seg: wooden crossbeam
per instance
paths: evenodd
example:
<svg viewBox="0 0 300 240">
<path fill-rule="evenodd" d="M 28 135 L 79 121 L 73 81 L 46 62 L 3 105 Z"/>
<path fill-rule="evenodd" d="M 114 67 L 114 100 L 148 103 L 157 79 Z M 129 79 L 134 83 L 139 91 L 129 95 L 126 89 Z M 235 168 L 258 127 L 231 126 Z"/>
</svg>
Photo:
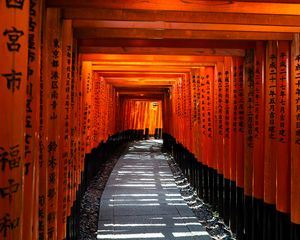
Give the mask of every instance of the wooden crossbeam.
<svg viewBox="0 0 300 240">
<path fill-rule="evenodd" d="M 255 48 L 255 41 L 243 40 L 227 40 L 205 39 L 140 39 L 118 38 L 114 39 L 110 38 L 104 38 L 96 39 L 91 38 L 87 39 L 79 39 L 78 44 L 83 52 L 88 50 L 94 48 L 95 51 L 99 51 L 99 47 L 103 48 L 110 47 L 120 47 L 124 48 L 134 48 L 138 47 L 143 48 L 200 48 L 211 49 L 209 48 L 217 49 L 240 49 Z"/>
<path fill-rule="evenodd" d="M 166 22 L 197 23 L 208 23 L 215 24 L 213 23 L 233 24 L 250 25 L 248 24 L 259 25 L 284 26 L 300 26 L 299 16 L 291 15 L 260 14 L 239 13 L 207 12 L 201 12 L 201 13 L 194 11 L 191 12 L 181 11 L 147 10 L 135 9 L 109 9 L 87 8 L 68 8 L 64 10 L 64 18 L 78 20 L 103 20 L 126 21 L 153 21 Z"/>
<path fill-rule="evenodd" d="M 300 32 L 300 26 L 284 26 L 264 25 L 248 24 L 210 23 L 179 22 L 151 21 L 125 21 L 93 20 L 73 20 L 73 27 L 78 28 L 99 28 L 112 29 L 116 28 L 125 29 L 147 29 L 162 30 L 166 29 L 175 30 L 187 30 L 208 31 L 206 30 L 215 31 L 231 31 L 254 32 L 293 32 L 295 33 Z"/>
<path fill-rule="evenodd" d="M 256 1 L 248 2 L 230 1 L 226 0 L 220 1 L 192 1 L 170 0 L 150 0 L 148 1 L 132 0 L 130 2 L 122 0 L 107 1 L 91 0 L 87 1 L 77 0 L 47 0 L 45 5 L 49 7 L 72 8 L 84 8 L 89 7 L 89 8 L 112 9 L 133 9 L 156 10 L 199 11 L 197 12 L 214 12 L 237 13 L 246 13 L 269 14 L 277 14 L 300 15 L 300 6 L 296 0 L 291 0 L 288 2 L 282 3 L 278 3 L 278 1 L 265 0 L 264 2 Z"/>
<path fill-rule="evenodd" d="M 208 39 L 231 40 L 292 40 L 293 35 L 292 33 L 264 32 L 251 32 L 229 31 L 209 31 L 187 30 L 164 30 L 142 29 L 104 29 L 82 28 L 76 28 L 74 32 L 75 37 L 79 39 L 90 38 L 127 38 L 150 39 Z"/>
</svg>

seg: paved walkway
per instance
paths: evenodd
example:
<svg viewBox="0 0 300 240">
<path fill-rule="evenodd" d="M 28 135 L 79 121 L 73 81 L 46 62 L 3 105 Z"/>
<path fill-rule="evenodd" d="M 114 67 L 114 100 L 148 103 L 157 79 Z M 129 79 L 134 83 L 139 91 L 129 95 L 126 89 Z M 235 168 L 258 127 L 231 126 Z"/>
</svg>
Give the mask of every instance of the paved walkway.
<svg viewBox="0 0 300 240">
<path fill-rule="evenodd" d="M 160 239 L 188 239 L 211 240 L 208 234 L 200 224 L 181 196 L 177 187 L 170 169 L 167 163 L 165 155 L 161 151 L 162 141 L 156 140 L 148 140 L 131 144 L 128 151 L 120 158 L 111 175 L 102 196 L 101 200 L 99 216 L 97 239 L 145 239 L 149 240 Z"/>
</svg>

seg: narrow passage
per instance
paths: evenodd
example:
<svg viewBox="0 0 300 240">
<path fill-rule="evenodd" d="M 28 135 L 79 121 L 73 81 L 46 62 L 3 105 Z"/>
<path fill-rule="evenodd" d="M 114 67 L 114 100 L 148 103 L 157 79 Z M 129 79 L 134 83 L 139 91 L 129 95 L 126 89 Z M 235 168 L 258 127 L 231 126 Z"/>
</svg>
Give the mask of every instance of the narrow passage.
<svg viewBox="0 0 300 240">
<path fill-rule="evenodd" d="M 130 144 L 127 152 L 121 156 L 110 177 L 101 198 L 97 236 L 97 239 L 180 239 L 188 239 L 209 240 L 211 238 L 199 222 L 182 197 L 175 183 L 173 175 L 167 162 L 167 156 L 161 151 L 162 141 L 158 140 L 150 140 L 146 141 L 141 141 Z"/>
</svg>

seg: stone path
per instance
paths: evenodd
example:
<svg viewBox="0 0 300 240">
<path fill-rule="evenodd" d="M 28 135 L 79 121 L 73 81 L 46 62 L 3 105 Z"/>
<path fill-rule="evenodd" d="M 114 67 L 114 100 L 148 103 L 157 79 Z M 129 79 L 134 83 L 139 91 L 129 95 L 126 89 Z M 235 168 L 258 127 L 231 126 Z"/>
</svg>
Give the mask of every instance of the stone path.
<svg viewBox="0 0 300 240">
<path fill-rule="evenodd" d="M 175 183 L 174 178 L 168 165 L 166 156 L 161 151 L 162 141 L 156 140 L 135 142 L 130 145 L 128 150 L 119 160 L 110 176 L 101 198 L 98 224 L 97 239 L 145 239 L 149 240 L 160 239 L 165 239 L 169 240 L 176 239 L 187 239 L 210 240 L 211 238 L 199 222 L 182 197 Z"/>
</svg>

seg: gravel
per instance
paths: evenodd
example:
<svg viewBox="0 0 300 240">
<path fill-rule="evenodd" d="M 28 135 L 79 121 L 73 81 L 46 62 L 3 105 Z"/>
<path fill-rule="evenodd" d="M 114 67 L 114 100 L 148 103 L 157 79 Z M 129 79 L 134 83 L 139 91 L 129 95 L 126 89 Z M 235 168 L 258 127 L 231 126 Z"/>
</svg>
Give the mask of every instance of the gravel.
<svg viewBox="0 0 300 240">
<path fill-rule="evenodd" d="M 236 240 L 235 236 L 231 231 L 229 227 L 225 225 L 223 219 L 219 217 L 218 212 L 214 212 L 211 207 L 207 204 L 203 202 L 203 200 L 198 197 L 197 193 L 190 184 L 185 176 L 182 172 L 180 168 L 175 161 L 173 157 L 166 153 L 165 153 L 168 158 L 168 163 L 174 176 L 177 185 L 183 198 L 184 198 L 188 205 L 192 210 L 199 221 L 205 228 L 212 238 L 216 240 Z"/>
<path fill-rule="evenodd" d="M 105 161 L 101 166 L 100 169 L 91 181 L 88 187 L 81 200 L 81 214 L 79 222 L 79 240 L 96 240 L 96 234 L 98 226 L 98 216 L 100 204 L 100 199 L 104 190 L 109 177 L 114 167 L 122 153 L 127 146 L 127 143 L 117 149 L 110 158 Z"/>
</svg>

